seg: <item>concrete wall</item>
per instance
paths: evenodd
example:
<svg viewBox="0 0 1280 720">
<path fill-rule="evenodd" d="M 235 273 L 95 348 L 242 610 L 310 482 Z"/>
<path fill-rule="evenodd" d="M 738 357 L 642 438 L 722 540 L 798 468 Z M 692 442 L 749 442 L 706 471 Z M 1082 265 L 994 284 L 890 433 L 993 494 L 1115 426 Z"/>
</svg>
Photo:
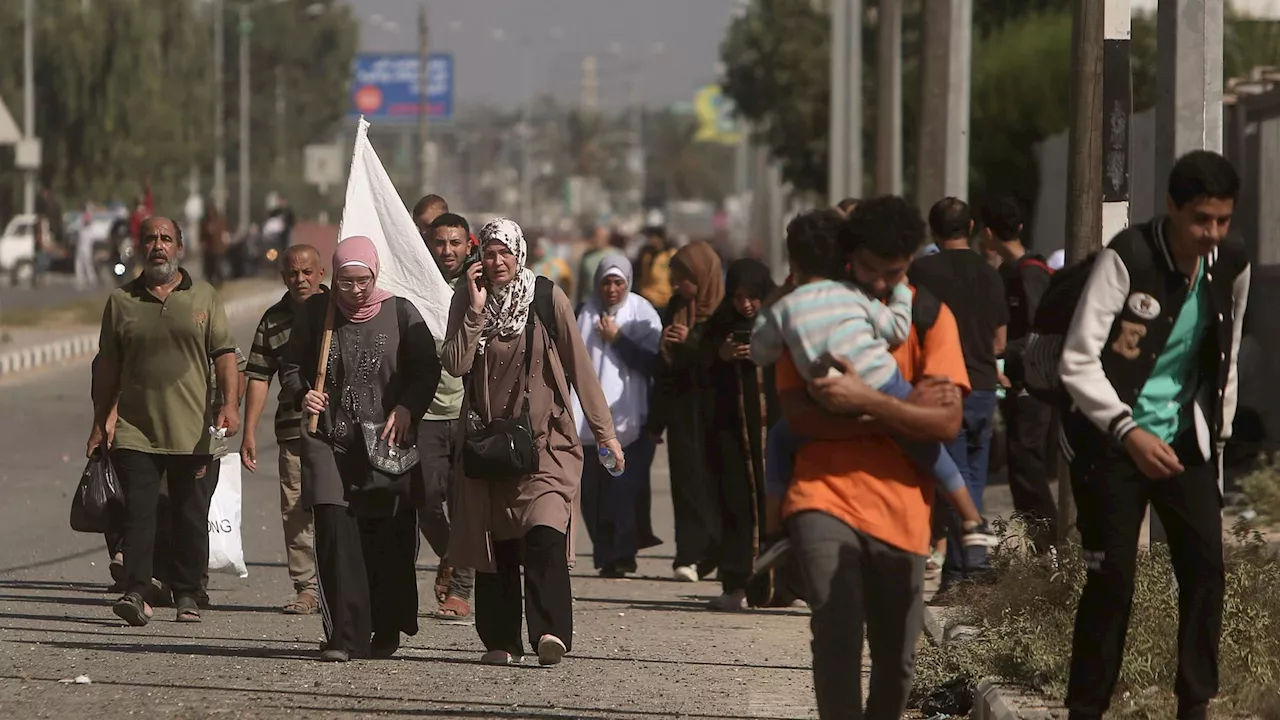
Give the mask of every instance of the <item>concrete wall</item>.
<svg viewBox="0 0 1280 720">
<path fill-rule="evenodd" d="M 1065 247 L 1066 232 L 1068 133 L 1063 132 L 1039 143 L 1034 150 L 1039 172 L 1039 188 L 1031 223 L 1032 241 L 1036 251 L 1046 255 Z M 1154 144 L 1154 130 L 1155 114 L 1153 109 L 1133 115 L 1131 127 L 1130 182 L 1131 193 L 1130 208 L 1131 222 L 1143 222 L 1153 217 L 1156 193 L 1153 179 L 1155 155 Z"/>
</svg>

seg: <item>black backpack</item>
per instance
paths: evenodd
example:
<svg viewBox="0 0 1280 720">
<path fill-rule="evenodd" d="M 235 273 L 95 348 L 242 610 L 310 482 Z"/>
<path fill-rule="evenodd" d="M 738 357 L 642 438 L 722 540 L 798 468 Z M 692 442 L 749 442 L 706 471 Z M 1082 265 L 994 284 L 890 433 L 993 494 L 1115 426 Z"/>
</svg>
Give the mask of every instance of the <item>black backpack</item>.
<svg viewBox="0 0 1280 720">
<path fill-rule="evenodd" d="M 554 282 L 543 276 L 537 276 L 535 282 L 534 297 L 532 303 L 534 313 L 547 332 L 548 336 L 553 344 L 558 341 L 558 331 L 555 317 L 554 300 Z"/>
<path fill-rule="evenodd" d="M 1006 351 L 1006 375 L 1026 389 L 1029 394 L 1045 402 L 1058 406 L 1069 406 L 1070 398 L 1062 384 L 1059 369 L 1063 345 L 1084 289 L 1097 258 L 1096 251 L 1082 261 L 1054 273 L 1037 309 L 1029 335 L 1010 344 Z"/>
</svg>

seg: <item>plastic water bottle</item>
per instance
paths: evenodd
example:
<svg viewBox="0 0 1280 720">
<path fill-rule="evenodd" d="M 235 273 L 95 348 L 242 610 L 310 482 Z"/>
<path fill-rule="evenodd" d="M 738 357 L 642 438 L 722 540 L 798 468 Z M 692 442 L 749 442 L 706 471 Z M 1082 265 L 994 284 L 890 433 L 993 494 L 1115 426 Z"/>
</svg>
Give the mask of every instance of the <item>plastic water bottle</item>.
<svg viewBox="0 0 1280 720">
<path fill-rule="evenodd" d="M 623 475 L 623 470 L 619 468 L 616 456 L 607 448 L 603 446 L 599 448 L 600 463 L 604 466 L 611 476 L 616 477 Z"/>
</svg>

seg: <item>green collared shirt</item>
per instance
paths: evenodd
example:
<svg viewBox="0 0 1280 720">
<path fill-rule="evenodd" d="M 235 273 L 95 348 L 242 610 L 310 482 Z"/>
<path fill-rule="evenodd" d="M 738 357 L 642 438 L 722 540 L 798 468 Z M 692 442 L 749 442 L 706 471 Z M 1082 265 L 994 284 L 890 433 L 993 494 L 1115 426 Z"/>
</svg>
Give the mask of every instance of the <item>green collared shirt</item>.
<svg viewBox="0 0 1280 720">
<path fill-rule="evenodd" d="M 1204 280 L 1205 262 L 1201 260 L 1196 276 L 1175 321 L 1163 351 L 1157 359 L 1152 372 L 1143 386 L 1133 410 L 1133 419 L 1138 426 L 1150 432 L 1165 442 L 1170 443 L 1191 424 L 1191 407 L 1198 385 L 1199 348 L 1209 327 L 1209 308 L 1208 285 Z"/>
<path fill-rule="evenodd" d="M 463 395 L 463 380 L 452 375 L 442 369 L 436 394 L 423 419 L 436 421 L 453 420 L 459 418 Z M 438 336 L 435 340 L 437 355 L 441 351 L 445 338 Z M 456 287 L 457 278 L 448 282 L 451 288 Z"/>
<path fill-rule="evenodd" d="M 113 444 L 117 448 L 155 454 L 211 454 L 213 450 L 208 429 L 214 418 L 210 397 L 210 363 L 225 354 L 235 352 L 236 347 L 221 299 L 214 288 L 203 281 L 194 281 L 186 271 L 180 269 L 181 281 L 164 302 L 151 293 L 140 278 L 112 292 L 105 305 L 101 327 L 99 354 L 120 370 L 118 418 Z"/>
</svg>

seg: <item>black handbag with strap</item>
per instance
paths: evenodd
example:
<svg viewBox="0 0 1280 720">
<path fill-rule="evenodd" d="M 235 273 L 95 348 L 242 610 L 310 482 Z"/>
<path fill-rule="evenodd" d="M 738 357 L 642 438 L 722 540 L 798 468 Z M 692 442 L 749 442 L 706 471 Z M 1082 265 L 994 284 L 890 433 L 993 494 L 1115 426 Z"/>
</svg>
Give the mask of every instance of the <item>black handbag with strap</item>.
<svg viewBox="0 0 1280 720">
<path fill-rule="evenodd" d="M 525 339 L 524 369 L 525 385 L 520 411 L 514 418 L 493 420 L 486 425 L 474 410 L 469 410 L 462 455 L 463 471 L 467 477 L 491 481 L 514 481 L 537 472 L 539 463 L 530 413 L 530 394 L 532 355 L 537 313 L 531 307 L 524 331 Z M 488 402 L 487 379 L 485 385 L 485 398 Z M 480 373 L 483 378 L 485 374 L 482 366 Z M 474 371 L 468 375 L 474 377 Z"/>
</svg>

